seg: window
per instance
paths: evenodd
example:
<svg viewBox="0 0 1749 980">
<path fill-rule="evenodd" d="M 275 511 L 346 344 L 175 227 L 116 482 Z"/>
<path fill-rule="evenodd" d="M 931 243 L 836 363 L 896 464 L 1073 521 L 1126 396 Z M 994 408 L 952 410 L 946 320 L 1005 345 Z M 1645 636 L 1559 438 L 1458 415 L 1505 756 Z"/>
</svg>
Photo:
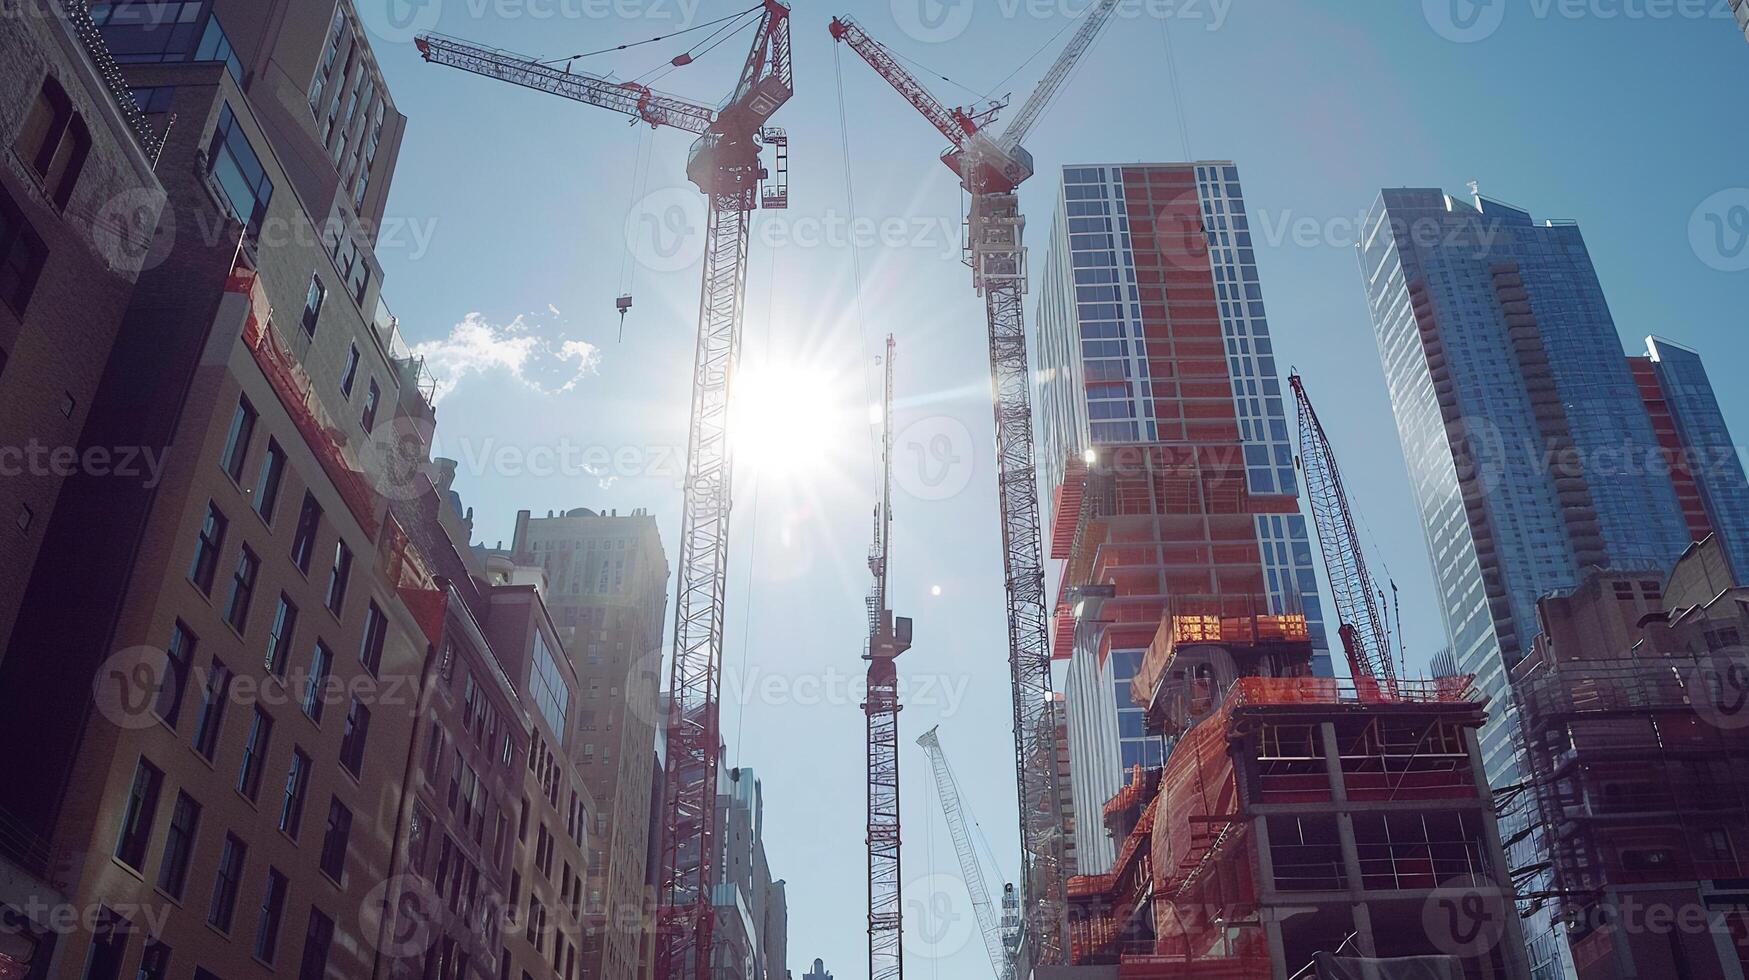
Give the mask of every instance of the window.
<svg viewBox="0 0 1749 980">
<path fill-rule="evenodd" d="M 545 915 L 543 905 L 531 890 L 529 905 L 526 939 L 532 945 L 537 956 L 542 953 L 545 930 Z"/>
<path fill-rule="evenodd" d="M 235 904 L 247 850 L 246 845 L 234 835 L 227 833 L 217 868 L 209 907 L 208 922 L 222 932 L 229 933 L 233 920 Z"/>
<path fill-rule="evenodd" d="M 0 196 L 0 299 L 21 317 L 25 312 L 47 257 L 47 248 L 41 237 L 28 224 L 20 211 L 5 196 Z"/>
<path fill-rule="evenodd" d="M 280 593 L 273 622 L 269 633 L 268 644 L 264 663 L 268 670 L 277 676 L 284 677 L 295 633 L 298 611 L 287 595 Z"/>
<path fill-rule="evenodd" d="M 216 505 L 209 502 L 209 507 L 198 537 L 197 548 L 189 569 L 189 579 L 205 594 L 210 595 L 218 559 L 228 522 Z"/>
<path fill-rule="evenodd" d="M 153 939 L 146 944 L 135 980 L 168 980 L 172 948 L 161 940 Z"/>
<path fill-rule="evenodd" d="M 190 856 L 194 848 L 201 812 L 201 806 L 185 793 L 179 792 L 174 807 L 157 879 L 157 887 L 173 898 L 180 901 L 183 895 Z"/>
<path fill-rule="evenodd" d="M 561 734 L 565 732 L 565 719 L 568 706 L 568 691 L 554 659 L 546 644 L 543 634 L 536 632 L 534 642 L 532 683 L 534 698 L 552 733 Z"/>
<path fill-rule="evenodd" d="M 313 653 L 302 702 L 303 711 L 313 721 L 319 724 L 325 708 L 327 679 L 332 660 L 331 652 L 322 641 L 318 640 Z"/>
<path fill-rule="evenodd" d="M 236 789 L 252 802 L 257 799 L 262 773 L 264 768 L 273 725 L 272 718 L 258 705 L 254 708 L 253 716 L 245 745 L 236 785 Z"/>
<path fill-rule="evenodd" d="M 277 943 L 287 888 L 287 878 L 276 869 L 270 866 L 258 915 L 253 952 L 256 959 L 271 965 L 276 957 Z"/>
<path fill-rule="evenodd" d="M 259 569 L 259 559 L 251 549 L 244 545 L 240 552 L 233 578 L 233 586 L 226 614 L 227 622 L 241 634 L 245 629 Z"/>
<path fill-rule="evenodd" d="M 266 453 L 261 464 L 253 495 L 253 506 L 257 513 L 271 525 L 286 464 L 286 454 L 276 440 L 270 439 Z"/>
<path fill-rule="evenodd" d="M 240 482 L 244 469 L 244 465 L 258 416 L 251 403 L 246 398 L 240 398 L 228 430 L 225 447 L 221 459 L 221 466 L 234 482 Z"/>
<path fill-rule="evenodd" d="M 353 343 L 350 347 L 340 386 L 342 395 L 349 397 L 355 382 L 360 360 L 360 352 L 357 344 Z"/>
<path fill-rule="evenodd" d="M 373 676 L 377 675 L 380 667 L 386 637 L 387 623 L 386 617 L 375 601 L 371 600 L 368 606 L 363 639 L 360 650 L 360 661 Z"/>
<path fill-rule="evenodd" d="M 91 149 L 92 142 L 88 127 L 81 116 L 73 110 L 70 98 L 56 79 L 48 77 L 44 81 L 13 147 L 40 179 L 44 191 L 58 208 L 65 208 Z"/>
<path fill-rule="evenodd" d="M 132 929 L 130 921 L 103 905 L 99 910 L 99 920 L 94 926 L 91 945 L 87 958 L 84 980 L 116 980 L 120 973 L 121 962 L 124 957 Z"/>
<path fill-rule="evenodd" d="M 343 541 L 337 541 L 326 598 L 326 606 L 338 616 L 342 610 L 349 579 L 353 554 Z"/>
<path fill-rule="evenodd" d="M 334 930 L 333 920 L 313 907 L 310 914 L 298 976 L 298 980 L 324 980 L 327 970 L 327 961 Z"/>
<path fill-rule="evenodd" d="M 154 712 L 174 729 L 179 717 L 181 702 L 188 672 L 197 643 L 196 638 L 179 619 L 174 625 L 166 650 L 167 660 L 163 675 L 160 679 L 154 705 Z"/>
<path fill-rule="evenodd" d="M 367 393 L 361 418 L 361 425 L 367 434 L 373 430 L 381 395 L 379 386 L 375 379 L 371 379 L 368 384 Z"/>
<path fill-rule="evenodd" d="M 208 163 L 210 172 L 230 206 L 235 217 L 246 226 L 247 233 L 252 240 L 259 235 L 274 188 L 257 155 L 228 104 L 223 106 L 208 151 Z"/>
<path fill-rule="evenodd" d="M 138 764 L 124 812 L 115 852 L 115 856 L 129 866 L 141 868 L 150 835 L 163 776 L 161 771 L 142 758 Z"/>
<path fill-rule="evenodd" d="M 131 92 L 142 113 L 150 115 L 172 112 L 175 88 L 171 86 L 133 87 Z"/>
<path fill-rule="evenodd" d="M 301 507 L 291 553 L 292 559 L 301 572 L 307 575 L 309 571 L 321 518 L 322 510 L 312 494 L 306 491 Z"/>
<path fill-rule="evenodd" d="M 211 661 L 203 691 L 203 700 L 193 743 L 194 748 L 210 762 L 214 755 L 228 697 L 232 675 L 226 665 L 215 658 Z"/>
<path fill-rule="evenodd" d="M 362 257 L 349 229 L 341 229 L 338 233 L 334 248 L 333 255 L 336 265 L 342 273 L 348 292 L 357 303 L 362 306 L 368 291 L 370 266 Z"/>
<path fill-rule="evenodd" d="M 341 764 L 355 777 L 360 776 L 370 722 L 370 711 L 359 699 L 353 698 L 348 712 L 340 754 Z"/>
<path fill-rule="evenodd" d="M 306 302 L 302 316 L 302 324 L 307 334 L 312 337 L 316 334 L 319 316 L 325 300 L 326 288 L 319 276 L 313 273 L 306 295 Z M 353 353 L 356 358 L 356 345 Z"/>
<path fill-rule="evenodd" d="M 282 806 L 278 824 L 280 830 L 295 840 L 298 835 L 307 789 L 310 765 L 310 758 L 300 749 L 294 748 L 282 796 Z"/>
<path fill-rule="evenodd" d="M 201 20 L 202 4 L 190 0 L 123 3 L 100 2 L 91 4 L 90 14 L 116 60 L 123 63 L 167 63 L 197 61 L 222 62 L 238 86 L 244 82 L 242 67 L 215 15 Z"/>
<path fill-rule="evenodd" d="M 342 881 L 347 853 L 352 812 L 335 797 L 331 801 L 319 864 L 321 870 L 337 883 Z"/>
<path fill-rule="evenodd" d="M 554 838 L 543 822 L 537 829 L 537 845 L 535 863 L 541 870 L 544 877 L 551 881 L 552 858 L 554 847 Z"/>
</svg>

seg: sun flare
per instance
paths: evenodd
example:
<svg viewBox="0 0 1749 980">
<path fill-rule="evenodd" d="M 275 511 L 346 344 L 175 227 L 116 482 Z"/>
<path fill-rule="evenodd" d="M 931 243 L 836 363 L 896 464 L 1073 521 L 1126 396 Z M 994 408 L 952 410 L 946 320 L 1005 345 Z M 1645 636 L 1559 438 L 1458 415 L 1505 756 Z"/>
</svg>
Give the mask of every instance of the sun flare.
<svg viewBox="0 0 1749 980">
<path fill-rule="evenodd" d="M 764 476 L 799 478 L 819 475 L 830 457 L 842 449 L 848 440 L 861 437 L 860 420 L 846 415 L 840 386 L 824 370 L 794 363 L 769 362 L 743 369 L 734 380 L 730 424 L 737 467 L 748 467 Z"/>
</svg>

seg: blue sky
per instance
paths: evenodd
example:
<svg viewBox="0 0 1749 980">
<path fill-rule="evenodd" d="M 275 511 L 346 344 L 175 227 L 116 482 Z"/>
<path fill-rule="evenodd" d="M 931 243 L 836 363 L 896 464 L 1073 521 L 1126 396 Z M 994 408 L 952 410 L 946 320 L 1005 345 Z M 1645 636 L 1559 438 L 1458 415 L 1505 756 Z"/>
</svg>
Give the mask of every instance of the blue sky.
<svg viewBox="0 0 1749 980">
<path fill-rule="evenodd" d="M 935 157 L 942 140 L 850 51 L 834 52 L 825 25 L 846 11 L 902 54 L 980 93 L 1021 68 L 1005 87 L 1023 99 L 1056 50 L 1021 64 L 1063 31 L 1084 0 L 873 0 L 842 9 L 802 1 L 793 16 L 797 94 L 776 119 L 793 138 L 791 210 L 756 216 L 743 366 L 760 376 L 761 465 L 741 467 L 728 609 L 726 738 L 733 758 L 764 778 L 771 867 L 789 882 L 791 963 L 798 977 L 817 955 L 843 979 L 864 973 L 862 717 L 855 699 L 874 474 L 867 415 L 883 335 L 898 335 L 899 498 L 892 604 L 917 620 L 917 646 L 900 661 L 913 686 L 903 721 L 907 899 L 928 904 L 936 886 L 967 916 L 925 758 L 909 741 L 935 723 L 1007 877 L 1014 874 L 1012 758 L 982 312 L 956 255 L 960 190 Z M 1360 216 L 1382 186 L 1437 186 L 1461 194 L 1467 181 L 1538 216 L 1580 221 L 1627 349 L 1653 331 L 1706 354 L 1728 419 L 1749 420 L 1749 394 L 1732 382 L 1746 353 L 1741 308 L 1749 276 L 1730 225 L 1720 250 L 1705 219 L 1749 204 L 1749 131 L 1740 122 L 1749 51 L 1723 0 L 1430 0 L 1417 2 L 1130 1 L 1028 143 L 1043 175 L 1062 163 L 1234 159 L 1244 181 L 1280 363 L 1304 372 L 1378 554 L 1401 589 L 1412 667 L 1443 643 L 1352 246 Z M 423 63 L 375 0 L 360 0 L 398 106 L 410 119 L 388 215 L 431 235 L 423 247 L 406 235 L 384 247 L 385 293 L 411 342 L 424 342 L 453 384 L 440 403 L 440 449 L 463 460 L 458 483 L 485 543 L 509 538 L 516 509 L 652 507 L 673 549 L 697 297 L 697 197 L 682 176 L 686 135 L 630 127 L 610 113 Z M 736 11 L 739 0 L 427 0 L 417 13 L 442 31 L 546 57 L 656 36 Z M 909 920 L 912 975 L 983 976 L 989 967 L 968 924 L 924 916 Z M 745 34 L 661 83 L 674 93 L 717 102 L 745 50 Z M 1044 175 L 1022 192 L 1038 269 L 1055 187 Z M 633 78 L 685 43 L 652 45 L 587 66 Z M 630 284 L 635 303 L 620 343 L 612 299 Z M 837 71 L 841 69 L 852 178 L 847 187 Z M 964 88 L 924 77 L 946 102 L 971 98 Z M 848 228 L 850 188 L 866 228 Z M 1168 35 L 1177 65 L 1175 90 L 1164 57 Z"/>
</svg>

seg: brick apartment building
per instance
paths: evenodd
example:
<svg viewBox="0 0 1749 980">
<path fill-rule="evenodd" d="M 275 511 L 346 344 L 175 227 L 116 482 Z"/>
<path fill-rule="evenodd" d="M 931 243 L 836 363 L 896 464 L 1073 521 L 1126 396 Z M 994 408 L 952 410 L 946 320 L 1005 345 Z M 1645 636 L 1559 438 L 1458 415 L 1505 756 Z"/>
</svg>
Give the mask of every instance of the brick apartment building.
<svg viewBox="0 0 1749 980">
<path fill-rule="evenodd" d="M 40 935 L 29 954 L 33 977 L 142 976 L 369 975 L 373 962 L 359 921 L 370 890 L 388 875 L 428 638 L 398 593 L 406 540 L 364 471 L 364 447 L 378 430 L 429 431 L 431 405 L 380 301 L 368 219 L 380 215 L 401 126 L 347 3 L 210 1 L 91 6 L 90 19 L 67 15 L 86 52 L 113 51 L 133 100 L 98 109 L 92 87 L 61 61 L 60 100 L 40 64 L 13 77 L 32 94 L 9 101 L 21 108 L 46 91 L 50 125 L 73 149 L 53 155 L 48 181 L 66 179 L 86 137 L 83 174 L 152 192 L 143 146 L 120 152 L 106 115 L 141 114 L 135 132 L 170 134 L 156 154 L 155 180 L 167 199 L 138 277 L 87 399 L 73 393 L 60 436 L 81 450 L 127 445 L 162 457 L 159 480 L 125 480 L 89 467 L 63 481 L 52 507 L 29 521 L 37 555 L 21 597 L 8 602 L 9 654 L 0 664 L 0 728 L 20 753 L 0 794 L 9 854 L 37 855 L 33 887 L 94 913 L 73 933 Z M 8 228 L 40 290 L 54 288 L 55 304 L 121 304 L 108 272 L 72 286 L 77 245 L 23 205 L 35 231 Z M 7 17 L 9 62 L 22 68 L 69 51 L 56 21 Z M 300 93 L 327 76 L 348 106 L 333 127 L 326 100 L 299 114 L 276 91 L 297 76 Z M 29 317 L 7 345 L 36 360 L 41 376 L 91 383 L 40 358 Z M 75 183 L 64 215 L 102 227 L 98 182 L 83 193 Z M 29 147 L 38 125 L 17 114 L 10 140 Z M 262 16 L 316 27 L 265 31 Z M 127 226 L 137 248 L 153 230 Z M 4 398 L 24 395 L 7 371 Z"/>
<path fill-rule="evenodd" d="M 584 954 L 584 976 L 596 980 L 631 980 L 638 975 L 654 895 L 648 879 L 652 788 L 658 772 L 655 751 L 668 566 L 653 517 L 640 509 L 623 516 L 580 508 L 540 519 L 519 511 L 509 558 L 544 569 L 549 583 L 548 602 L 572 656 L 580 687 L 577 727 L 569 747 L 594 798 L 604 804 L 591 840 L 589 905 L 596 919 Z"/>
<path fill-rule="evenodd" d="M 123 86 L 111 83 L 112 64 L 77 18 L 57 16 L 49 4 L 31 2 L 0 20 L 0 75 L 10 80 L 0 91 L 0 127 L 11 150 L 0 165 L 0 375 L 0 512 L 7 526 L 0 538 L 0 661 L 5 659 L 14 618 L 72 460 L 48 455 L 60 447 L 76 447 L 163 208 L 164 190 L 151 170 L 159 139 Z M 107 448 L 98 459 L 105 468 L 136 470 L 135 483 L 152 479 L 147 460 L 114 458 Z"/>
</svg>

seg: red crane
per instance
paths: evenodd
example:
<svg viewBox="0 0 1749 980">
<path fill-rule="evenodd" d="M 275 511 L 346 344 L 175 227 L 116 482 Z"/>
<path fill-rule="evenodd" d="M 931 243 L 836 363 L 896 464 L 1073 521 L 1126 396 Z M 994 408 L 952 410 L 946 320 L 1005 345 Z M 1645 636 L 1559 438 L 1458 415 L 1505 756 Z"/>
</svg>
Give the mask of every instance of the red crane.
<svg viewBox="0 0 1749 980">
<path fill-rule="evenodd" d="M 1004 556 L 1025 918 L 1021 974 L 1034 963 L 1063 963 L 1067 915 L 1063 828 L 1059 810 L 1057 751 L 1052 707 L 1051 652 L 1043 554 L 1041 508 L 1035 485 L 1030 374 L 1023 311 L 1026 280 L 1025 221 L 1019 210 L 1016 188 L 1033 173 L 1032 157 L 1020 143 L 1053 100 L 1116 6 L 1118 0 L 1099 0 L 1003 134 L 994 138 L 987 129 L 1007 102 L 996 101 L 982 108 L 950 108 L 932 95 L 900 65 L 893 53 L 849 18 L 835 18 L 829 27 L 834 40 L 846 43 L 950 141 L 941 158 L 959 177 L 969 196 L 966 257 L 976 292 L 985 300 L 998 462 L 998 485 Z"/>
<path fill-rule="evenodd" d="M 1311 403 L 1297 371 L 1288 377 L 1298 405 L 1300 462 L 1326 568 L 1338 613 L 1339 633 L 1352 677 L 1395 680 L 1388 632 L 1379 605 L 1377 585 L 1368 572 L 1363 551 L 1332 446 Z"/>
<path fill-rule="evenodd" d="M 730 389 L 740 350 L 751 213 L 757 207 L 787 207 L 787 139 L 782 130 L 764 124 L 793 94 L 788 7 L 779 0 L 766 0 L 737 16 L 758 17 L 753 42 L 733 92 L 717 109 L 658 92 L 634 82 L 619 82 L 441 35 L 421 35 L 415 42 L 425 59 L 629 115 L 654 127 L 672 127 L 699 135 L 687 157 L 686 174 L 708 198 L 705 248 L 692 399 L 667 719 L 656 969 L 662 980 L 703 980 L 710 975 L 713 924 L 712 863 L 717 854 L 716 809 L 720 735 L 720 685 L 732 474 L 728 427 Z M 768 145 L 776 148 L 777 179 L 769 185 L 760 150 Z M 676 67 L 692 62 L 690 51 L 670 61 Z"/>
<path fill-rule="evenodd" d="M 892 421 L 894 339 L 887 338 L 882 416 L 883 497 L 875 512 L 875 534 L 868 561 L 874 582 L 868 601 L 867 698 L 863 705 L 867 721 L 867 807 L 869 980 L 903 980 L 898 732 L 899 711 L 896 658 L 912 645 L 912 620 L 894 616 L 887 606 L 891 535 Z"/>
</svg>

